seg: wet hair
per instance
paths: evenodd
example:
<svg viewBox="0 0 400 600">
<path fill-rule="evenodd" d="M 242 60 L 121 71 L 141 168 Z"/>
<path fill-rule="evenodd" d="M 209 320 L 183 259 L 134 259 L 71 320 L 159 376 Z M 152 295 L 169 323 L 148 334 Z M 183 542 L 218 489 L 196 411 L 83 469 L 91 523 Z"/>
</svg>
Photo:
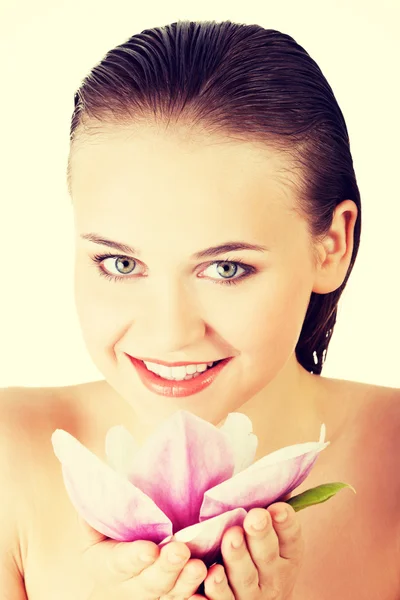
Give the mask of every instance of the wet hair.
<svg viewBox="0 0 400 600">
<path fill-rule="evenodd" d="M 312 293 L 296 348 L 297 361 L 307 370 L 316 374 L 321 373 L 337 316 L 338 302 L 352 270 L 358 252 L 361 229 L 361 201 L 354 170 L 348 133 L 343 115 L 330 86 L 316 63 L 305 50 L 289 35 L 254 24 L 207 21 L 179 21 L 168 25 L 144 30 L 108 52 L 83 80 L 74 97 L 75 106 L 71 121 L 70 144 L 67 172 L 68 189 L 71 196 L 71 159 L 75 141 L 101 133 L 106 125 L 128 127 L 148 123 L 188 127 L 188 131 L 235 140 L 260 143 L 286 156 L 293 168 L 285 172 L 284 176 L 295 191 L 299 213 L 305 218 L 313 241 L 323 238 L 332 224 L 333 212 L 338 204 L 347 199 L 353 200 L 358 209 L 351 260 L 346 277 L 339 288 L 327 294 Z"/>
</svg>

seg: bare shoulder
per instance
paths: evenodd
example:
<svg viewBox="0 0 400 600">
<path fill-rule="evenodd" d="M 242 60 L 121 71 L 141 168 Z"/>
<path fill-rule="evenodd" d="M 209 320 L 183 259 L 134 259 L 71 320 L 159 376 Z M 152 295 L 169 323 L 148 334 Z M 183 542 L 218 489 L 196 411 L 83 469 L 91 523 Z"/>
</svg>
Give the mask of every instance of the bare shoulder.
<svg viewBox="0 0 400 600">
<path fill-rule="evenodd" d="M 351 381 L 334 379 L 327 379 L 326 384 L 328 392 L 328 401 L 332 404 L 336 404 L 343 407 L 343 413 L 347 415 L 348 429 L 354 431 L 359 442 L 364 444 L 364 448 L 387 449 L 387 459 L 391 455 L 390 448 L 394 451 L 400 449 L 400 389 Z"/>
<path fill-rule="evenodd" d="M 395 388 L 362 384 L 357 384 L 358 391 L 360 398 L 360 416 L 362 423 L 366 429 L 365 433 L 374 431 L 378 439 L 383 443 L 392 445 L 393 450 L 400 450 L 400 388 Z M 396 460 L 399 455 L 395 452 Z"/>
<path fill-rule="evenodd" d="M 0 408 L 3 424 L 6 430 L 8 430 L 17 424 L 20 429 L 20 441 L 27 441 L 26 434 L 29 439 L 40 435 L 46 424 L 54 418 L 63 418 L 70 414 L 74 404 L 75 390 L 78 386 L 70 386 L 68 387 L 10 387 L 0 389 Z"/>
<path fill-rule="evenodd" d="M 351 407 L 347 412 L 346 422 L 343 428 L 348 454 L 352 459 L 357 472 L 363 475 L 363 486 L 369 486 L 368 492 L 372 503 L 377 510 L 384 505 L 384 510 L 387 517 L 387 526 L 393 530 L 393 525 L 397 522 L 399 526 L 399 542 L 400 540 L 400 504 L 398 500 L 400 493 L 400 389 L 343 380 L 327 379 L 329 402 L 337 401 L 340 405 Z"/>
<path fill-rule="evenodd" d="M 58 426 L 77 422 L 76 413 L 76 404 L 73 400 L 74 393 L 68 392 L 68 388 L 43 388 L 9 387 L 0 389 L 0 436 L 3 473 L 5 469 L 12 475 L 11 480 L 14 487 L 22 492 L 31 486 L 35 489 L 35 484 L 38 467 L 46 463 L 46 456 L 51 446 L 51 434 Z"/>
<path fill-rule="evenodd" d="M 46 596 L 45 585 L 54 591 L 59 587 L 59 577 L 68 564 L 75 577 L 81 577 L 81 593 L 89 583 L 86 579 L 80 560 L 80 534 L 75 512 L 66 493 L 59 462 L 54 453 L 51 441 L 52 434 L 57 428 L 66 430 L 96 453 L 104 446 L 104 433 L 107 428 L 107 415 L 113 412 L 110 408 L 110 396 L 103 392 L 105 386 L 96 382 L 72 386 L 40 388 L 18 387 L 0 389 L 0 583 L 1 597 L 24 600 L 28 597 L 36 598 L 55 597 L 52 591 Z M 64 597 L 76 597 L 76 589 L 69 595 L 66 587 Z"/>
<path fill-rule="evenodd" d="M 38 507 L 38 481 L 35 474 L 41 469 L 34 469 L 35 465 L 40 465 L 44 455 L 42 443 L 44 429 L 43 425 L 46 421 L 46 404 L 44 400 L 46 394 L 37 389 L 21 388 L 0 388 L 0 531 L 0 588 L 5 597 L 23 600 L 27 598 L 24 584 L 25 564 L 28 548 L 28 532 L 33 522 L 32 518 Z"/>
<path fill-rule="evenodd" d="M 309 557 L 300 589 L 306 599 L 311 585 L 315 587 L 315 597 L 324 598 L 327 593 L 329 597 L 350 598 L 400 598 L 399 566 L 400 562 L 400 471 L 399 467 L 400 447 L 400 389 L 322 377 L 320 382 L 321 400 L 327 407 L 327 439 L 332 443 L 321 454 L 310 475 L 297 491 L 298 493 L 327 482 L 346 482 L 354 487 L 356 495 L 345 489 L 331 500 L 318 506 L 315 511 L 301 511 L 299 515 L 306 541 L 313 550 Z M 326 587 L 326 581 L 330 581 L 329 594 Z"/>
<path fill-rule="evenodd" d="M 22 492 L 21 482 L 23 478 L 20 472 L 20 461 L 16 437 L 17 432 L 13 431 L 6 417 L 7 413 L 5 407 L 10 395 L 6 390 L 0 390 L 0 487 L 1 491 L 0 500 L 0 588 L 7 597 L 14 597 L 18 600 L 25 598 L 23 582 L 23 570 L 19 535 L 18 530 L 20 519 L 20 511 Z"/>
<path fill-rule="evenodd" d="M 365 450 L 365 457 L 364 462 L 369 461 L 371 475 L 374 477 L 376 494 L 380 501 L 385 503 L 387 509 L 388 519 L 393 518 L 392 527 L 397 524 L 399 548 L 400 548 L 400 504 L 398 500 L 400 494 L 400 389 L 396 388 L 367 385 L 359 387 L 361 401 L 359 413 L 360 423 L 359 441 Z"/>
<path fill-rule="evenodd" d="M 0 438 L 2 446 L 3 467 L 9 466 L 13 473 L 12 482 L 17 487 L 27 485 L 29 481 L 30 466 L 47 432 L 47 427 L 54 409 L 57 395 L 49 388 L 38 388 L 10 387 L 0 389 Z"/>
<path fill-rule="evenodd" d="M 28 547 L 28 533 L 32 528 L 36 515 L 42 512 L 52 475 L 59 466 L 52 451 L 51 434 L 58 427 L 77 431 L 82 423 L 73 385 L 71 388 L 44 388 L 10 387 L 0 389 L 0 486 L 2 490 L 0 511 L 2 516 L 2 539 L 5 544 L 5 534 L 4 527 L 7 527 L 7 543 L 9 547 L 8 556 L 23 574 Z"/>
<path fill-rule="evenodd" d="M 370 529 L 374 530 L 375 524 L 379 524 L 376 534 L 377 541 L 381 535 L 385 542 L 382 552 L 387 554 L 386 563 L 386 576 L 400 583 L 399 576 L 400 552 L 400 389 L 359 383 L 344 382 L 347 392 L 356 396 L 358 407 L 355 413 L 355 430 L 354 446 L 359 472 L 364 474 L 364 483 L 360 482 L 360 490 L 363 496 L 360 505 L 370 506 L 372 518 Z"/>
<path fill-rule="evenodd" d="M 358 430 L 363 430 L 370 435 L 372 428 L 376 434 L 385 434 L 398 429 L 400 418 L 400 388 L 396 388 L 338 379 L 324 378 L 324 384 L 327 400 L 332 406 L 342 407 L 342 413 L 359 425 Z"/>
<path fill-rule="evenodd" d="M 36 501 L 43 506 L 45 494 L 55 472 L 59 475 L 60 467 L 59 462 L 55 457 L 51 441 L 52 433 L 57 429 L 65 429 L 95 453 L 104 443 L 104 437 L 108 423 L 108 416 L 112 409 L 109 396 L 103 390 L 109 391 L 107 385 L 102 381 L 59 387 L 12 387 L 0 389 L 0 435 L 3 459 L 12 471 L 12 481 L 22 491 L 20 497 L 29 497 L 29 505 L 32 512 L 38 507 L 33 506 Z"/>
<path fill-rule="evenodd" d="M 97 382 L 61 387 L 12 387 L 0 389 L 0 432 L 8 439 L 11 444 L 15 443 L 22 453 L 29 451 L 29 453 L 42 452 L 51 449 L 51 433 L 58 428 L 65 429 L 78 437 L 85 437 L 86 429 L 90 422 L 94 427 L 93 419 L 90 419 L 93 408 L 93 398 Z"/>
</svg>

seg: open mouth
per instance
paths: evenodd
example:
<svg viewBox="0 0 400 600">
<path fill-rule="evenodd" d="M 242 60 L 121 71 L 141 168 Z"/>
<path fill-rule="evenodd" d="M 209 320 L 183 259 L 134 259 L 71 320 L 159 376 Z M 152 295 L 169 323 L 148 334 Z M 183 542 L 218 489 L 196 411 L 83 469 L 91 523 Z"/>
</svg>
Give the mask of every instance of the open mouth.
<svg viewBox="0 0 400 600">
<path fill-rule="evenodd" d="M 147 367 L 143 360 L 141 361 L 146 369 L 154 375 L 160 379 L 170 381 L 187 381 L 193 379 L 214 368 L 221 362 L 226 359 L 221 359 L 213 362 L 211 366 L 207 366 L 206 370 L 197 371 L 191 374 L 187 373 L 185 377 L 174 378 L 173 376 L 169 377 L 153 371 Z"/>
<path fill-rule="evenodd" d="M 131 362 L 136 369 L 140 379 L 147 389 L 159 395 L 177 397 L 189 396 L 197 393 L 205 389 L 212 384 L 228 363 L 233 357 L 214 361 L 212 365 L 203 371 L 192 374 L 187 374 L 183 379 L 179 378 L 175 379 L 161 376 L 148 369 L 143 361 L 128 355 Z"/>
</svg>

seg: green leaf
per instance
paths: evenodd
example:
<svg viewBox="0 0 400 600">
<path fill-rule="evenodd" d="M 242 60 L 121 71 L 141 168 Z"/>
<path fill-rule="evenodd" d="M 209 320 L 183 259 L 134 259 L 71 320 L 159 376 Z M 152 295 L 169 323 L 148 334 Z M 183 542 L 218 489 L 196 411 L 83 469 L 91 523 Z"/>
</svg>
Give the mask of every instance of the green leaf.
<svg viewBox="0 0 400 600">
<path fill-rule="evenodd" d="M 324 484 L 310 489 L 285 501 L 297 512 L 309 506 L 325 502 L 331 498 L 344 488 L 349 488 L 356 494 L 356 490 L 349 484 L 338 482 Z"/>
</svg>

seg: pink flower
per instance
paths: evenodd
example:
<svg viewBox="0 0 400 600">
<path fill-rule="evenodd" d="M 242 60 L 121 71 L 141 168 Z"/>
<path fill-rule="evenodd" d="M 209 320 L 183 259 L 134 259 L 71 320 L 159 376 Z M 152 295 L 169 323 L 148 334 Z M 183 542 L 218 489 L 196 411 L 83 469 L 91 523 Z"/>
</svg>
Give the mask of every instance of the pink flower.
<svg viewBox="0 0 400 600">
<path fill-rule="evenodd" d="M 210 566 L 218 554 L 223 534 L 231 526 L 242 525 L 247 512 L 254 507 L 266 507 L 290 493 L 306 479 L 320 452 L 330 443 L 325 441 L 325 425 L 321 426 L 320 440 L 286 447 L 267 455 L 253 463 L 258 443 L 249 418 L 242 413 L 230 413 L 220 429 L 192 414 L 181 410 L 164 422 L 142 447 L 138 447 L 130 433 L 122 426 L 111 427 L 106 436 L 107 465 L 66 431 L 58 429 L 51 435 L 55 454 L 62 464 L 62 472 L 66 490 L 75 509 L 94 529 L 115 540 L 124 541 L 149 540 L 161 545 L 173 540 L 186 542 L 193 557 L 201 558 Z"/>
</svg>

